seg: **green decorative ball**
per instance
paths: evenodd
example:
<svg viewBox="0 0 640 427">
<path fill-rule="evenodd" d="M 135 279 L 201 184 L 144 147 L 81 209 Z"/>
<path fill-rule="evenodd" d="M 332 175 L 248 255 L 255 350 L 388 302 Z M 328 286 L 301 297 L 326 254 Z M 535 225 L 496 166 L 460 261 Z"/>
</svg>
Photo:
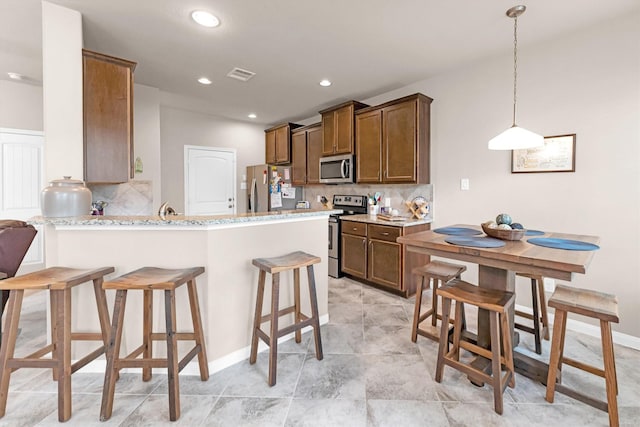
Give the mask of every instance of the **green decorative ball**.
<svg viewBox="0 0 640 427">
<path fill-rule="evenodd" d="M 499 214 L 496 218 L 496 223 L 499 224 L 505 224 L 509 225 L 512 223 L 512 219 L 510 215 L 503 213 L 501 214 Z"/>
</svg>

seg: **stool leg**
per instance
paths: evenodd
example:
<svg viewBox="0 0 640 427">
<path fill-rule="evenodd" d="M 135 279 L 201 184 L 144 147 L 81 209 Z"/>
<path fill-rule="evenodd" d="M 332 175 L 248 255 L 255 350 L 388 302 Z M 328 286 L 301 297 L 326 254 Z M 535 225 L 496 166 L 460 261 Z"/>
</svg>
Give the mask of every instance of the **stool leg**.
<svg viewBox="0 0 640 427">
<path fill-rule="evenodd" d="M 308 277 L 309 293 L 313 322 L 314 336 L 316 352 L 316 356 L 317 360 L 323 360 L 323 354 L 321 336 L 319 320 L 319 313 L 317 301 L 317 296 L 316 291 L 314 270 L 313 265 L 309 265 L 307 268 Z"/>
<path fill-rule="evenodd" d="M 548 315 L 546 299 L 544 287 L 544 282 L 543 277 L 539 277 L 538 282 L 538 286 L 539 300 L 541 316 L 541 322 L 543 327 L 542 332 L 543 338 L 548 341 L 550 339 L 549 334 L 549 330 Z"/>
<path fill-rule="evenodd" d="M 257 333 L 261 326 L 262 310 L 264 295 L 265 282 L 266 272 L 260 269 L 259 274 L 258 286 L 256 299 L 256 303 L 253 328 L 251 349 L 249 363 L 254 364 L 257 359 L 258 339 L 259 337 Z"/>
<path fill-rule="evenodd" d="M 199 305 L 197 290 L 195 280 L 191 280 L 187 283 L 187 287 L 189 296 L 191 313 L 196 345 L 199 347 L 198 360 L 201 379 L 203 381 L 207 381 L 209 377 L 208 362 L 204 336 Z"/>
<path fill-rule="evenodd" d="M 118 369 L 117 362 L 119 358 L 123 327 L 123 321 L 126 303 L 127 290 L 117 290 L 113 309 L 111 331 L 108 345 L 106 351 L 106 364 L 100 415 L 100 421 L 106 421 L 111 417 L 115 390 L 115 384 L 118 373 Z"/>
<path fill-rule="evenodd" d="M 272 273 L 272 295 L 271 306 L 270 325 L 269 348 L 269 365 L 268 382 L 270 386 L 275 385 L 277 372 L 277 355 L 279 308 L 279 291 L 280 273 Z"/>
<path fill-rule="evenodd" d="M 423 289 L 425 284 L 425 278 L 426 277 L 422 276 L 421 282 L 416 291 L 414 313 L 412 326 L 411 337 L 412 342 L 417 342 L 417 338 L 419 322 L 420 314 L 421 310 Z"/>
<path fill-rule="evenodd" d="M 613 350 L 613 345 L 610 322 L 601 320 L 600 323 L 604 365 L 604 371 L 606 383 L 607 405 L 610 426 L 619 426 L 619 417 L 617 403 L 617 382 L 615 368 L 615 360 Z"/>
<path fill-rule="evenodd" d="M 143 331 L 142 335 L 143 343 L 143 353 L 142 357 L 146 359 L 151 359 L 153 352 L 153 341 L 151 338 L 153 327 L 153 290 L 143 290 Z M 149 381 L 152 377 L 152 367 L 142 367 L 142 378 L 144 382 Z"/>
<path fill-rule="evenodd" d="M 49 292 L 50 308 L 50 316 L 51 342 L 52 348 L 51 355 L 52 359 L 57 360 L 59 357 L 57 352 L 59 349 L 57 343 L 57 324 L 56 320 L 57 306 L 56 298 L 59 293 L 53 292 Z M 52 377 L 53 381 L 58 381 L 58 373 L 56 369 L 52 369 Z"/>
<path fill-rule="evenodd" d="M 540 321 L 540 316 L 538 306 L 538 288 L 536 279 L 531 279 L 532 310 L 533 314 L 533 325 L 534 335 L 535 351 L 538 355 L 542 353 L 541 344 Z"/>
<path fill-rule="evenodd" d="M 511 334 L 505 331 L 512 331 L 509 323 L 508 308 L 505 312 L 500 315 L 502 332 L 501 335 L 503 339 L 503 352 L 505 361 L 505 365 L 509 374 L 510 374 L 509 387 L 514 388 L 515 386 L 515 372 L 513 352 L 512 338 Z"/>
<path fill-rule="evenodd" d="M 17 335 L 18 327 L 24 292 L 23 290 L 12 290 L 8 301 L 5 328 L 2 336 L 2 340 L 0 350 L 0 417 L 5 416 L 10 378 L 12 371 L 7 365 L 9 360 L 13 359 Z"/>
<path fill-rule="evenodd" d="M 502 371 L 501 366 L 501 343 L 499 327 L 499 313 L 495 311 L 490 311 L 489 313 L 492 357 L 492 382 L 494 397 L 494 408 L 496 413 L 502 415 L 503 411 L 503 392 L 501 384 Z M 508 329 L 505 333 L 509 334 Z"/>
<path fill-rule="evenodd" d="M 169 403 L 170 421 L 176 421 L 180 416 L 180 399 L 179 390 L 177 341 L 176 332 L 176 318 L 175 293 L 175 289 L 168 289 L 164 291 L 165 301 L 165 312 L 166 326 L 167 348 L 168 391 L 169 399 Z"/>
<path fill-rule="evenodd" d="M 67 421 L 71 416 L 71 288 L 61 290 L 52 290 L 51 293 L 58 293 L 56 298 L 57 302 L 56 322 L 57 334 L 56 344 L 59 348 L 56 368 L 58 376 L 58 418 L 60 422 Z"/>
<path fill-rule="evenodd" d="M 105 292 L 102 288 L 103 278 L 93 279 L 94 291 L 98 314 L 99 322 L 100 320 L 101 333 L 103 338 L 104 348 L 105 354 L 107 349 L 110 333 L 110 323 L 107 305 Z"/>
<path fill-rule="evenodd" d="M 566 326 L 566 312 L 561 310 L 556 310 L 555 314 L 553 335 L 552 337 L 551 350 L 547 383 L 546 394 L 545 398 L 549 403 L 553 403 L 554 399 L 555 387 L 558 370 L 561 370 L 562 360 L 562 353 L 564 338 L 564 330 Z"/>
<path fill-rule="evenodd" d="M 295 324 L 299 324 L 302 321 L 300 307 L 300 268 L 295 268 L 293 272 L 294 282 L 294 294 L 295 320 Z M 301 343 L 301 330 L 296 328 L 295 333 L 295 339 L 296 343 Z"/>
<path fill-rule="evenodd" d="M 442 320 L 437 361 L 436 369 L 435 382 L 441 383 L 444 366 L 444 357 L 447 352 L 448 334 L 451 303 L 451 299 L 447 298 L 443 298 L 442 315 Z M 459 344 L 454 341 L 454 347 Z"/>
<path fill-rule="evenodd" d="M 434 278 L 432 281 L 433 282 L 432 291 L 432 308 L 433 312 L 431 316 L 432 316 L 432 326 L 436 326 L 437 322 L 438 312 L 438 299 L 436 291 L 439 287 L 441 283 L 440 284 L 440 280 Z"/>
</svg>

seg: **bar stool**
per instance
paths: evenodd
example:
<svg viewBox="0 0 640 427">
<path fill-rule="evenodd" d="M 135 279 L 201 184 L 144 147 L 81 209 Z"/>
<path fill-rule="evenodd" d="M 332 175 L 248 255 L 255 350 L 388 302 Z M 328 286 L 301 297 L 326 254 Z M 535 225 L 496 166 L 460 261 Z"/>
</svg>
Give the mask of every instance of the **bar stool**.
<svg viewBox="0 0 640 427">
<path fill-rule="evenodd" d="M 24 367 L 53 369 L 53 380 L 58 382 L 58 421 L 67 421 L 71 416 L 72 397 L 71 392 L 71 374 L 75 372 L 104 353 L 107 345 L 110 330 L 108 310 L 104 291 L 102 285 L 104 276 L 115 271 L 113 267 L 107 267 L 95 269 L 77 269 L 62 267 L 52 267 L 47 269 L 0 281 L 0 289 L 10 290 L 6 321 L 6 329 L 2 337 L 2 344 L 0 348 L 0 418 L 5 415 L 10 378 L 13 371 Z M 51 344 L 46 346 L 23 358 L 15 358 L 14 355 L 24 291 L 37 289 L 49 290 L 51 309 Z M 101 329 L 101 333 L 80 333 L 72 332 L 71 305 L 72 305 L 71 288 L 89 281 L 93 281 L 98 317 Z M 99 347 L 76 362 L 71 364 L 71 343 L 75 340 L 96 340 L 101 342 Z M 42 358 L 50 352 L 52 358 Z"/>
<path fill-rule="evenodd" d="M 414 314 L 412 328 L 411 340 L 416 343 L 418 334 L 437 341 L 439 337 L 419 327 L 419 324 L 431 316 L 432 320 L 432 326 L 436 326 L 436 320 L 443 318 L 438 312 L 438 299 L 436 293 L 436 289 L 440 286 L 456 278 L 460 279 L 461 274 L 466 270 L 466 266 L 440 261 L 434 260 L 423 266 L 417 267 L 412 270 L 412 274 L 421 276 L 421 283 L 416 290 Z M 430 286 L 432 280 L 433 281 L 432 294 L 432 304 L 431 308 L 421 315 L 423 289 Z"/>
<path fill-rule="evenodd" d="M 197 354 L 201 380 L 206 381 L 209 377 L 207 359 L 195 278 L 204 272 L 204 267 L 199 267 L 180 269 L 167 269 L 151 267 L 145 267 L 103 283 L 103 289 L 117 289 L 114 306 L 113 317 L 109 342 L 100 416 L 101 421 L 108 420 L 112 414 L 116 378 L 120 369 L 133 367 L 142 368 L 142 381 L 151 380 L 152 368 L 168 368 L 168 388 L 170 420 L 175 422 L 180 416 L 179 373 Z M 143 344 L 125 357 L 120 357 L 120 348 L 124 324 L 124 313 L 127 294 L 128 290 L 140 290 L 144 291 L 143 314 Z M 175 290 L 186 283 L 187 285 L 193 329 L 191 333 L 177 333 L 176 328 L 176 315 Z M 164 290 L 166 330 L 164 334 L 152 332 L 153 316 L 153 290 Z M 167 343 L 167 358 L 152 358 L 152 342 L 165 339 Z M 186 340 L 195 341 L 195 345 L 182 359 L 178 361 L 177 340 Z"/>
<path fill-rule="evenodd" d="M 595 291 L 558 285 L 548 302 L 549 306 L 555 308 L 554 326 L 547 382 L 546 397 L 547 402 L 553 403 L 555 390 L 608 413 L 610 426 L 619 426 L 619 419 L 617 401 L 618 389 L 612 335 L 610 322 L 619 323 L 617 298 L 613 295 L 603 293 Z M 567 316 L 569 312 L 592 318 L 599 319 L 600 323 L 604 368 L 602 369 L 564 356 L 564 343 L 566 328 Z M 598 400 L 556 382 L 556 378 L 560 383 L 560 374 L 563 363 L 601 377 L 605 378 L 607 402 Z"/>
<path fill-rule="evenodd" d="M 252 264 L 259 268 L 259 277 L 251 347 L 250 364 L 254 364 L 257 360 L 258 338 L 262 339 L 269 347 L 269 362 L 268 385 L 273 386 L 276 382 L 277 358 L 277 338 L 295 331 L 295 339 L 297 343 L 301 342 L 301 329 L 307 326 L 313 326 L 317 361 L 323 359 L 315 281 L 313 265 L 320 262 L 321 258 L 299 251 L 278 257 L 253 259 Z M 294 305 L 283 309 L 279 309 L 280 272 L 293 270 L 294 286 Z M 311 310 L 311 317 L 302 314 L 300 308 L 300 270 L 303 266 L 307 268 L 308 281 Z M 272 274 L 271 313 L 262 315 L 266 273 Z M 289 313 L 294 313 L 294 324 L 278 329 L 278 318 Z M 270 321 L 270 330 L 268 335 L 261 328 L 261 323 Z"/>
<path fill-rule="evenodd" d="M 542 353 L 541 339 L 541 335 L 545 340 L 549 340 L 549 333 L 546 298 L 545 296 L 543 276 L 524 273 L 516 273 L 517 276 L 525 277 L 531 279 L 532 314 L 527 313 L 519 310 L 515 310 L 515 315 L 529 319 L 533 321 L 533 327 L 525 325 L 516 322 L 513 326 L 517 329 L 525 331 L 534 335 L 535 351 L 538 355 Z M 542 332 L 540 329 L 540 323 L 542 323 Z"/>
<path fill-rule="evenodd" d="M 435 381 L 441 383 L 444 367 L 448 365 L 464 373 L 476 381 L 491 384 L 493 388 L 495 412 L 499 414 L 503 413 L 503 392 L 508 384 L 512 389 L 515 385 L 515 379 L 513 354 L 508 312 L 515 300 L 514 293 L 482 288 L 460 280 L 455 280 L 437 289 L 437 294 L 443 298 L 443 315 L 436 370 Z M 462 313 L 465 304 L 470 304 L 489 311 L 491 348 L 487 349 L 461 339 L 462 327 Z M 492 371 L 491 375 L 459 360 L 460 348 L 492 360 Z M 447 351 L 448 324 L 452 301 L 456 301 L 456 316 L 454 324 L 453 344 L 451 350 Z M 506 373 L 502 375 L 502 365 L 506 366 Z"/>
</svg>

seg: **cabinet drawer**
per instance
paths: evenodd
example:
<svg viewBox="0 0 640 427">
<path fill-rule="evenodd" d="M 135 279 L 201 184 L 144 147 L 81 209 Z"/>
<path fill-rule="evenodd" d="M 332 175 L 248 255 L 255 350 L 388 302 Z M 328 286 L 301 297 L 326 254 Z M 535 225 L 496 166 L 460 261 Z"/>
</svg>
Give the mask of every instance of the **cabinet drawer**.
<svg viewBox="0 0 640 427">
<path fill-rule="evenodd" d="M 358 222 L 350 221 L 342 221 L 342 233 L 360 236 L 367 236 L 367 224 Z"/>
<path fill-rule="evenodd" d="M 394 227 L 379 225 L 369 224 L 368 235 L 369 239 L 375 239 L 379 240 L 395 242 L 397 238 L 401 235 L 401 229 L 398 227 Z"/>
</svg>

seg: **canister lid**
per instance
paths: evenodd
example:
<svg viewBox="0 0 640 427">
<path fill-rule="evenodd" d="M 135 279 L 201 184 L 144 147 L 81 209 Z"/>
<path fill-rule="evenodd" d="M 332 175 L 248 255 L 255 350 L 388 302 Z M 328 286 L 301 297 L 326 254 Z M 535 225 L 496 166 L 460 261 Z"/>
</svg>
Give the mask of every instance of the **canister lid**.
<svg viewBox="0 0 640 427">
<path fill-rule="evenodd" d="M 80 180 L 71 179 L 71 176 L 64 176 L 64 178 L 50 181 L 50 184 L 54 186 L 85 186 L 85 185 L 84 181 Z"/>
</svg>

